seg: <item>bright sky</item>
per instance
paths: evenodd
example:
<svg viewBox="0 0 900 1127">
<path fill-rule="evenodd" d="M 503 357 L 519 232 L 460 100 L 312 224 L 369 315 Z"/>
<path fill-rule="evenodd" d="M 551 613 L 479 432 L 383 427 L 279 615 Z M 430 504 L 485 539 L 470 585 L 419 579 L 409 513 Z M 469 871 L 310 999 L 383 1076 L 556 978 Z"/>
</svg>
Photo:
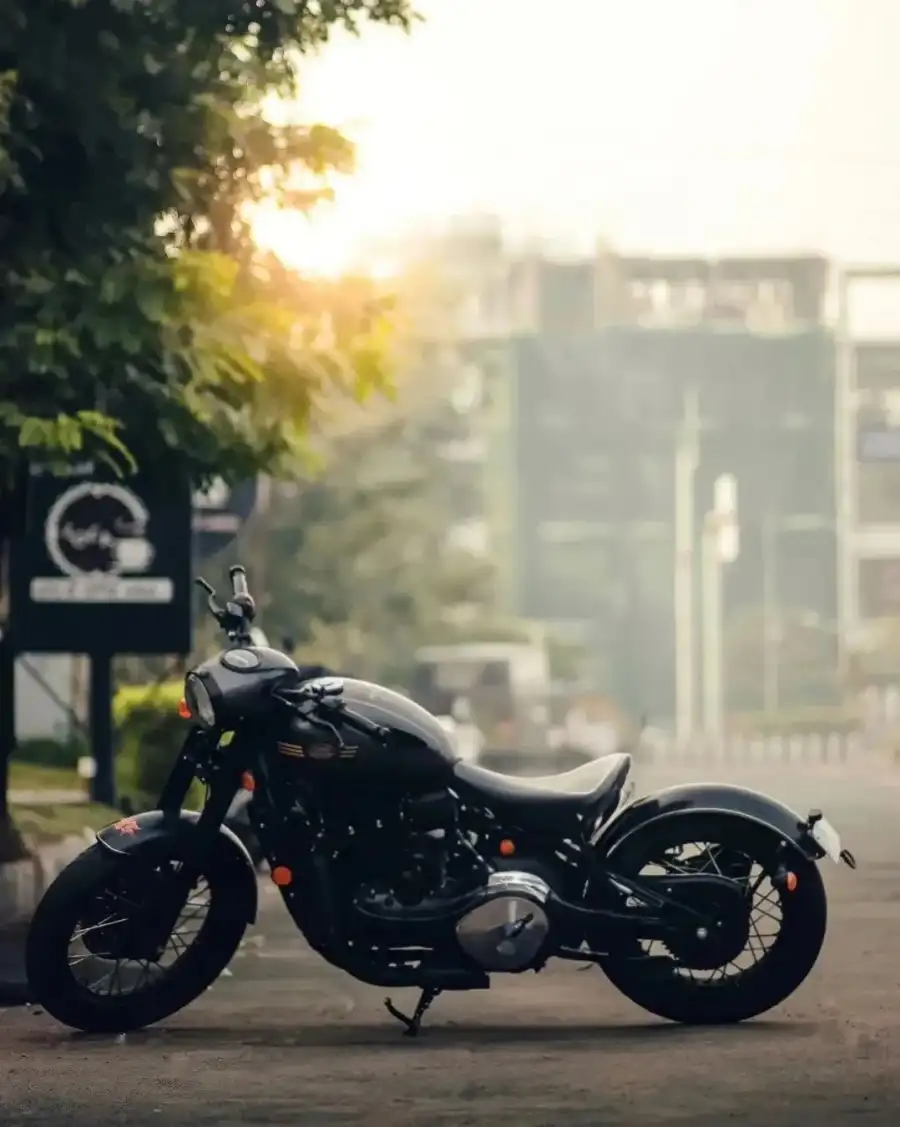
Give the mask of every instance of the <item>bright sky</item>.
<svg viewBox="0 0 900 1127">
<path fill-rule="evenodd" d="M 303 114 L 344 128 L 359 144 L 359 171 L 340 191 L 337 204 L 312 223 L 269 219 L 260 234 L 296 266 L 327 271 L 341 269 L 370 241 L 476 211 L 500 214 L 513 236 L 543 236 L 570 250 L 588 249 L 599 234 L 623 250 L 684 251 L 823 250 L 841 259 L 900 261 L 900 0 L 544 0 L 419 0 L 427 21 L 410 36 L 371 27 L 356 41 L 341 37 L 309 64 Z"/>
</svg>

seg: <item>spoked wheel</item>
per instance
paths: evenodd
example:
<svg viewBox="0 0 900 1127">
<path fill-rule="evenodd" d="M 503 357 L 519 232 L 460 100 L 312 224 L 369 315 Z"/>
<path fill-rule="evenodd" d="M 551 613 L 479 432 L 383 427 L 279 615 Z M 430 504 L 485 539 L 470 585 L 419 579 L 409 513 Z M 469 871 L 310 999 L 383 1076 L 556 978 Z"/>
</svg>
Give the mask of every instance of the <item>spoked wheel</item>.
<svg viewBox="0 0 900 1127">
<path fill-rule="evenodd" d="M 227 882 L 214 870 L 190 878 L 185 900 L 174 926 L 166 935 L 154 936 L 154 913 L 158 911 L 160 886 L 179 877 L 181 862 L 168 856 L 150 860 L 115 856 L 96 844 L 69 865 L 49 888 L 32 921 L 26 949 L 26 964 L 32 999 L 65 1025 L 89 1032 L 124 1032 L 157 1022 L 183 1008 L 209 987 L 232 959 L 248 922 L 229 902 Z"/>
<path fill-rule="evenodd" d="M 780 837 L 773 831 L 723 814 L 671 819 L 668 824 L 639 833 L 610 858 L 612 868 L 626 877 L 710 873 L 729 878 L 741 890 L 743 907 L 735 911 L 735 898 L 729 897 L 718 928 L 697 928 L 670 936 L 665 943 L 658 940 L 629 944 L 604 956 L 599 964 L 615 986 L 635 1003 L 661 1017 L 682 1023 L 713 1024 L 738 1022 L 764 1013 L 789 997 L 812 971 L 825 938 L 827 911 L 824 887 L 817 865 L 796 854 L 782 854 Z M 697 911 L 718 914 L 711 900 L 693 889 L 684 904 Z M 786 864 L 794 879 L 777 879 Z"/>
</svg>

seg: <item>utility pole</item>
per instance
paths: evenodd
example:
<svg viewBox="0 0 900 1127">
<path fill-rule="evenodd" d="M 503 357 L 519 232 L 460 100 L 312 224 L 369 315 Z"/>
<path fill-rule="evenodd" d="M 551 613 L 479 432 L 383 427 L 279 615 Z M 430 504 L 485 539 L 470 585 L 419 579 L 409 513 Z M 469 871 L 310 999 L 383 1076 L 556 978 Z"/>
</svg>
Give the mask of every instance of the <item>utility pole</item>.
<svg viewBox="0 0 900 1127">
<path fill-rule="evenodd" d="M 695 541 L 695 482 L 699 459 L 699 403 L 696 387 L 684 392 L 682 417 L 676 438 L 674 477 L 674 594 L 676 733 L 679 743 L 686 743 L 694 734 L 695 716 L 694 567 Z"/>
<path fill-rule="evenodd" d="M 778 518 L 770 511 L 763 516 L 761 531 L 761 563 L 763 634 L 762 650 L 763 700 L 764 713 L 769 716 L 775 713 L 779 707 L 780 687 L 780 667 L 782 636 L 782 628 L 777 579 L 777 550 Z"/>
<path fill-rule="evenodd" d="M 838 638 L 838 668 L 842 689 L 847 683 L 850 661 L 847 639 L 856 626 L 858 618 L 858 568 L 854 540 L 857 521 L 857 483 L 855 437 L 856 425 L 856 378 L 855 347 L 851 323 L 850 304 L 851 285 L 855 275 L 843 270 L 838 276 L 837 347 L 835 381 L 835 426 L 834 445 L 836 513 L 837 587 L 837 616 L 840 627 Z"/>
<path fill-rule="evenodd" d="M 724 684 L 725 668 L 724 633 L 723 564 L 733 563 L 739 553 L 739 529 L 737 517 L 737 486 L 733 475 L 723 474 L 715 480 L 713 507 L 704 518 L 702 552 L 702 634 L 703 656 L 703 716 L 705 734 L 713 739 L 720 739 L 724 730 L 725 694 Z"/>
<path fill-rule="evenodd" d="M 260 474 L 255 510 L 249 523 L 249 534 L 244 546 L 247 567 L 252 589 L 257 605 L 257 614 L 262 617 L 270 600 L 268 585 L 268 569 L 271 549 L 273 488 L 272 479 Z"/>
</svg>

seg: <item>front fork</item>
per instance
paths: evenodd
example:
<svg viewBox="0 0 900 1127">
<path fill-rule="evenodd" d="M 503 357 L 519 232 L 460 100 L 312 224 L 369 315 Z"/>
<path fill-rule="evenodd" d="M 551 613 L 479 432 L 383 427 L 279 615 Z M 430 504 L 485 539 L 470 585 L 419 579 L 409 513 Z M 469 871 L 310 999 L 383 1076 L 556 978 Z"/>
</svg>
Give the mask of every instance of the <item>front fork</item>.
<svg viewBox="0 0 900 1127">
<path fill-rule="evenodd" d="M 196 832 L 191 835 L 188 855 L 179 859 L 182 863 L 171 879 L 163 882 L 159 897 L 153 900 L 147 944 L 157 949 L 164 947 L 173 931 L 194 887 L 204 868 L 204 862 L 224 823 L 235 795 L 241 786 L 246 759 L 243 742 L 237 733 L 227 746 L 219 747 L 219 734 L 195 728 L 188 736 L 160 795 L 157 809 L 178 816 L 191 786 L 196 778 L 201 778 L 208 786 L 207 798 L 196 826 Z"/>
</svg>

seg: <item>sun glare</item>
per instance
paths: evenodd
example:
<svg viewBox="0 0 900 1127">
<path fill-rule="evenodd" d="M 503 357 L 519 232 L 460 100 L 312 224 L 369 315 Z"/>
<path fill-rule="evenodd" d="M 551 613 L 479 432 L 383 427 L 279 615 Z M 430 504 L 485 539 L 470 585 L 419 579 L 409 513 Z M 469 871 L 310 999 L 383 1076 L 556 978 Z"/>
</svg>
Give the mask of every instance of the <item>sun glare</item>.
<svg viewBox="0 0 900 1127">
<path fill-rule="evenodd" d="M 349 272 L 357 266 L 357 253 L 350 237 L 334 221 L 334 216 L 325 219 L 271 206 L 262 206 L 256 216 L 254 222 L 254 236 L 261 247 L 274 253 L 288 266 L 303 273 L 331 278 L 335 278 Z"/>
</svg>

